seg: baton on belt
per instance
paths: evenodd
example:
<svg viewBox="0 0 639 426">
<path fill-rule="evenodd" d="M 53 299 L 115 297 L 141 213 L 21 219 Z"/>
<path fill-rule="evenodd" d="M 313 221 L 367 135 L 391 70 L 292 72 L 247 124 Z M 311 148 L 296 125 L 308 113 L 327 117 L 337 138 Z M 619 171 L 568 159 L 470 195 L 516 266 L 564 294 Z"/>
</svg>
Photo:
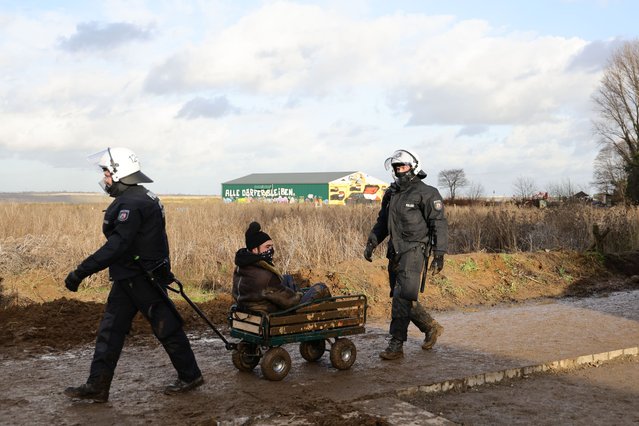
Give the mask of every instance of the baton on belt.
<svg viewBox="0 0 639 426">
<path fill-rule="evenodd" d="M 428 262 L 430 255 L 430 253 L 431 249 L 429 248 L 427 254 L 423 245 L 422 248 L 424 252 L 424 263 L 422 271 L 421 280 L 420 293 L 424 293 L 425 287 L 426 277 L 428 269 Z"/>
<path fill-rule="evenodd" d="M 425 255 L 424 258 L 424 263 L 421 280 L 420 293 L 423 293 L 425 289 L 426 276 L 428 271 L 428 261 L 430 257 L 433 247 L 436 243 L 436 237 L 434 231 L 434 225 L 432 221 L 428 221 L 429 228 L 428 231 L 428 251 L 422 246 Z"/>
</svg>

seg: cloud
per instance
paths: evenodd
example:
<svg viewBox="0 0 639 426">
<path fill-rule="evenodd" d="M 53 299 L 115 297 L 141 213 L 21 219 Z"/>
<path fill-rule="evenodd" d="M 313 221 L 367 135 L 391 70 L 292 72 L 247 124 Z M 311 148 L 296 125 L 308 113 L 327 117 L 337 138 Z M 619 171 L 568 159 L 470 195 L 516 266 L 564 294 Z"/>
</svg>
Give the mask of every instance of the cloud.
<svg viewBox="0 0 639 426">
<path fill-rule="evenodd" d="M 239 113 L 239 109 L 232 105 L 225 96 L 219 96 L 212 99 L 201 97 L 197 97 L 189 101 L 181 108 L 176 117 L 179 118 L 189 119 L 204 118 L 216 118 L 235 113 Z"/>
<path fill-rule="evenodd" d="M 158 95 L 193 94 L 205 90 L 233 90 L 248 96 L 268 96 L 285 98 L 288 106 L 295 107 L 310 99 L 343 98 L 344 103 L 359 90 L 371 88 L 384 98 L 393 113 L 407 115 L 406 124 L 410 126 L 437 125 L 484 125 L 526 123 L 532 120 L 544 120 L 578 107 L 590 96 L 583 89 L 593 87 L 598 80 L 594 74 L 583 75 L 580 69 L 569 66 L 588 43 L 578 38 L 551 37 L 492 28 L 485 20 L 456 20 L 452 17 L 398 13 L 370 19 L 358 19 L 336 14 L 329 9 L 295 3 L 274 2 L 252 11 L 232 25 L 205 38 L 201 42 L 176 52 L 148 72 L 144 85 L 145 90 Z"/>
<path fill-rule="evenodd" d="M 566 65 L 575 53 L 585 45 L 584 41 L 576 38 L 540 37 L 533 34 L 510 33 L 496 34 L 488 27 L 469 21 L 462 21 L 448 31 L 443 32 L 429 43 L 422 43 L 412 56 L 411 65 L 403 82 L 395 87 L 389 94 L 390 103 L 395 110 L 410 114 L 407 125 L 490 125 L 519 124 L 550 119 L 579 107 L 588 99 L 590 89 L 597 81 L 596 76 L 566 71 Z"/>
<path fill-rule="evenodd" d="M 614 39 L 612 40 L 598 40 L 591 42 L 586 45 L 576 54 L 568 65 L 567 69 L 568 71 L 581 70 L 588 72 L 600 72 L 607 64 L 609 59 L 614 51 L 622 45 L 624 41 L 620 39 Z"/>
<path fill-rule="evenodd" d="M 324 130 L 318 133 L 318 139 L 325 139 L 328 141 L 340 141 L 338 143 L 342 143 L 343 140 L 354 140 L 372 133 L 378 129 L 376 127 L 368 125 L 366 126 L 356 123 L 339 119 L 326 130 Z"/>
<path fill-rule="evenodd" d="M 144 28 L 128 23 L 123 22 L 106 24 L 97 22 L 87 22 L 78 24 L 76 28 L 76 33 L 66 38 L 61 38 L 59 45 L 63 50 L 74 52 L 80 51 L 107 50 L 113 49 L 134 41 L 146 41 L 152 38 L 153 32 L 151 28 Z"/>
<path fill-rule="evenodd" d="M 370 21 L 351 19 L 315 5 L 304 5 L 288 2 L 273 2 L 252 11 L 227 28 L 213 32 L 199 43 L 175 53 L 149 71 L 146 82 L 146 89 L 156 94 L 185 93 L 197 90 L 218 90 L 226 88 L 235 88 L 252 94 L 285 95 L 292 92 L 300 96 L 323 97 L 353 85 L 376 84 L 383 80 L 396 78 L 402 63 L 394 60 L 409 52 L 401 45 L 404 41 L 414 44 L 416 39 L 436 33 L 452 21 L 451 17 L 412 15 L 401 15 L 381 18 Z"/>
<path fill-rule="evenodd" d="M 489 127 L 480 125 L 471 125 L 469 126 L 465 126 L 460 129 L 457 134 L 456 137 L 467 136 L 475 136 L 483 134 L 489 131 Z"/>
</svg>

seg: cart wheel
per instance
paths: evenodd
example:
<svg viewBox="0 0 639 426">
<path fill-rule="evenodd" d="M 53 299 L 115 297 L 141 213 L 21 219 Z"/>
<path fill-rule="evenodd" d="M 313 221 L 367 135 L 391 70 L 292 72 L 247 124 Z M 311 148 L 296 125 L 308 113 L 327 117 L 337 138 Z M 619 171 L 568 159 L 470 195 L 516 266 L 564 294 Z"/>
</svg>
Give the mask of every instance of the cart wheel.
<svg viewBox="0 0 639 426">
<path fill-rule="evenodd" d="M 357 353 L 355 345 L 348 338 L 342 338 L 340 339 L 336 339 L 330 350 L 330 359 L 332 366 L 340 370 L 348 370 L 353 364 L 355 362 Z"/>
<path fill-rule="evenodd" d="M 232 351 L 232 360 L 233 364 L 238 370 L 246 372 L 251 372 L 256 367 L 260 360 L 259 349 L 250 344 L 244 342 L 240 342 L 237 347 L 237 349 Z"/>
<path fill-rule="evenodd" d="M 289 373 L 291 366 L 291 358 L 287 351 L 281 347 L 273 347 L 266 351 L 261 362 L 261 371 L 265 378 L 272 381 L 280 381 Z"/>
<path fill-rule="evenodd" d="M 305 360 L 309 362 L 313 362 L 319 360 L 322 356 L 325 351 L 326 346 L 326 342 L 322 339 L 323 340 L 317 340 L 302 342 L 300 343 L 299 350 L 301 355 Z"/>
</svg>

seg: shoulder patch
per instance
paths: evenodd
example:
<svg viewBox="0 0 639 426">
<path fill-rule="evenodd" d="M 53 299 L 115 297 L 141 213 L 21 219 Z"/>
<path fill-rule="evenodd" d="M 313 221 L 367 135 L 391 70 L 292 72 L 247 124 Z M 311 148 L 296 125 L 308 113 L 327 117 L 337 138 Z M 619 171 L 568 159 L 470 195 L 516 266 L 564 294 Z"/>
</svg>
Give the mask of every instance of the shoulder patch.
<svg viewBox="0 0 639 426">
<path fill-rule="evenodd" d="M 120 222 L 125 222 L 128 218 L 130 214 L 130 210 L 120 210 L 119 214 L 118 212 L 118 216 L 117 220 Z"/>
<path fill-rule="evenodd" d="M 434 209 L 438 211 L 441 211 L 443 207 L 443 203 L 442 200 L 435 200 L 433 203 Z"/>
</svg>

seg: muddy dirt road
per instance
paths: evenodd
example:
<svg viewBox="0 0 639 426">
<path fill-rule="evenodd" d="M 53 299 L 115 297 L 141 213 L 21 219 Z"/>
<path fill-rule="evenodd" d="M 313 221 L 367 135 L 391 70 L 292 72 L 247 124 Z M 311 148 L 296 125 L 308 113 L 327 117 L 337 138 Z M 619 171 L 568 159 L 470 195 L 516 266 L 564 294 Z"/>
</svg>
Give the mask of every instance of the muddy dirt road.
<svg viewBox="0 0 639 426">
<path fill-rule="evenodd" d="M 292 372 L 281 382 L 270 382 L 262 378 L 258 368 L 252 373 L 240 373 L 232 366 L 230 354 L 209 332 L 191 334 L 192 342 L 206 381 L 201 388 L 185 396 L 171 397 L 162 394 L 163 385 L 173 380 L 174 372 L 165 353 L 150 337 L 138 336 L 127 343 L 117 369 L 109 402 L 104 405 L 70 401 L 60 393 L 65 387 L 82 383 L 86 378 L 92 350 L 91 344 L 67 351 L 53 351 L 47 355 L 1 356 L 0 365 L 0 424 L 128 424 L 161 423 L 213 424 L 217 421 L 239 424 L 276 423 L 280 421 L 319 424 L 384 424 L 385 420 L 353 407 L 354 402 L 388 396 L 396 397 L 398 391 L 439 381 L 594 353 L 633 347 L 639 345 L 639 291 L 627 291 L 600 297 L 555 300 L 467 312 L 446 312 L 435 315 L 446 328 L 433 351 L 422 351 L 419 346 L 422 337 L 413 327 L 402 361 L 380 362 L 377 353 L 386 346 L 386 323 L 368 323 L 366 334 L 352 337 L 358 351 L 356 364 L 348 372 L 331 369 L 327 354 L 317 363 L 307 363 L 301 358 L 295 344 L 285 345 L 293 360 Z M 616 390 L 625 397 L 616 399 L 623 403 L 631 396 L 635 402 L 639 393 L 639 381 L 629 382 L 631 376 L 620 373 L 617 381 L 624 384 Z M 478 393 L 467 393 L 478 404 L 490 404 L 490 398 Z M 543 400 L 531 415 L 544 415 Z M 349 411 L 352 416 L 345 420 L 339 416 Z M 590 414 L 605 419 L 606 412 Z M 432 411 L 443 410 L 436 405 L 432 405 Z M 429 409 L 428 401 L 422 408 Z"/>
<path fill-rule="evenodd" d="M 639 390 L 636 385 L 639 381 L 639 357 L 623 357 L 595 366 L 586 366 L 561 372 L 534 374 L 526 378 L 478 387 L 463 393 L 452 392 L 435 396 L 416 395 L 403 400 L 454 422 L 466 425 L 514 425 L 518 424 L 551 425 L 639 425 Z"/>
</svg>

